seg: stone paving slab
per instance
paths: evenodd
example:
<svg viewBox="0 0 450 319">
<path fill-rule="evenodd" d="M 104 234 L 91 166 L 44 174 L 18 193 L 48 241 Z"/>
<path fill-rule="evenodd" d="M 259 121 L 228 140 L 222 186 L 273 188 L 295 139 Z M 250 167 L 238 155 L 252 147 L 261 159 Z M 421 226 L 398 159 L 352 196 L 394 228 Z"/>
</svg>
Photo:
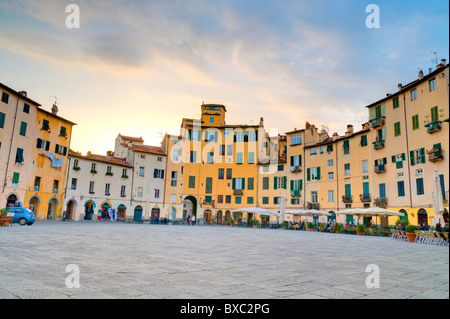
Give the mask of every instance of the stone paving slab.
<svg viewBox="0 0 450 319">
<path fill-rule="evenodd" d="M 331 234 L 312 232 L 215 226 L 198 226 L 129 224 L 117 223 L 38 221 L 34 225 L 22 227 L 17 225 L 0 229 L 0 299 L 165 299 L 365 299 L 392 298 L 449 299 L 449 247 L 409 243 L 388 238 Z M 365 284 L 368 274 L 365 267 L 370 264 L 376 264 L 380 270 L 380 289 L 368 289 Z M 76 264 L 80 270 L 80 289 L 66 287 L 66 267 L 70 264 Z"/>
</svg>

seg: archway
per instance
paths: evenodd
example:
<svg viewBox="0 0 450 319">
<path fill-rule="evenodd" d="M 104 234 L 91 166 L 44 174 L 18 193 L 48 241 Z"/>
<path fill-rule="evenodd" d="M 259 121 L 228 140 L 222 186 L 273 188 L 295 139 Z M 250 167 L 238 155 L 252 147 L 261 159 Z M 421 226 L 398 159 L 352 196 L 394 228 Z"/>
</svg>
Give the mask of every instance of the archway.
<svg viewBox="0 0 450 319">
<path fill-rule="evenodd" d="M 426 210 L 425 211 L 422 207 L 418 212 L 418 224 L 420 225 L 424 225 L 422 224 L 427 223 L 428 225 L 428 216 Z"/>
<path fill-rule="evenodd" d="M 57 198 L 54 197 L 49 200 L 47 214 L 47 219 L 55 219 L 56 217 L 56 213 L 57 207 L 59 203 Z"/>
<path fill-rule="evenodd" d="M 217 224 L 222 224 L 223 220 L 223 213 L 220 209 L 217 213 Z"/>
<path fill-rule="evenodd" d="M 231 212 L 227 210 L 225 213 L 225 219 L 228 223 L 231 219 Z"/>
<path fill-rule="evenodd" d="M 12 194 L 8 196 L 7 200 L 6 207 L 15 207 L 17 203 L 18 199 L 16 195 L 14 194 Z"/>
<path fill-rule="evenodd" d="M 39 214 L 39 206 L 41 202 L 40 198 L 36 195 L 32 197 L 31 197 L 29 201 L 29 206 L 31 210 L 34 214 L 37 218 Z"/>
<path fill-rule="evenodd" d="M 92 220 L 93 218 L 94 210 L 95 206 L 95 202 L 91 200 L 89 200 L 85 203 L 84 208 L 85 206 L 84 213 L 85 211 L 84 220 Z"/>
<path fill-rule="evenodd" d="M 205 210 L 204 213 L 204 222 L 207 224 L 211 223 L 212 215 L 212 214 L 211 210 Z"/>
<path fill-rule="evenodd" d="M 141 206 L 137 206 L 134 210 L 134 215 L 133 220 L 138 222 L 142 221 L 143 209 Z"/>
<path fill-rule="evenodd" d="M 151 220 L 155 220 L 159 221 L 160 217 L 160 209 L 157 207 L 156 207 L 151 210 Z"/>
<path fill-rule="evenodd" d="M 408 215 L 406 211 L 407 210 L 401 209 L 399 212 L 403 214 L 403 216 L 400 216 L 400 221 L 404 221 L 407 222 L 408 220 Z"/>
<path fill-rule="evenodd" d="M 127 209 L 125 205 L 122 204 L 118 206 L 117 215 L 117 220 L 120 221 L 125 221 L 126 217 L 126 209 Z"/>
<path fill-rule="evenodd" d="M 66 214 L 65 218 L 74 220 L 76 215 L 76 210 L 77 204 L 75 200 L 71 200 L 67 203 Z"/>
<path fill-rule="evenodd" d="M 330 216 L 328 216 L 327 221 L 327 222 L 336 221 L 336 215 L 334 211 L 331 211 L 328 213 L 332 215 Z"/>
<path fill-rule="evenodd" d="M 197 199 L 193 196 L 187 196 L 183 201 L 183 215 L 185 220 L 187 217 L 188 216 L 195 216 L 197 220 Z"/>
</svg>

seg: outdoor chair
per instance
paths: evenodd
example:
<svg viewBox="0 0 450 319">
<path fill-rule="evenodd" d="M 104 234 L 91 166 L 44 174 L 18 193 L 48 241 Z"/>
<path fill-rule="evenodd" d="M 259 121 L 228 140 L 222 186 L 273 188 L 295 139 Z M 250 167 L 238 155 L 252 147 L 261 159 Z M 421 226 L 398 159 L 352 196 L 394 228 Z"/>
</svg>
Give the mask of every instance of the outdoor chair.
<svg viewBox="0 0 450 319">
<path fill-rule="evenodd" d="M 400 230 L 397 232 L 399 232 L 401 240 L 406 241 L 407 239 L 406 233 L 404 231 Z"/>
<path fill-rule="evenodd" d="M 421 231 L 415 230 L 416 237 L 414 242 L 416 243 L 420 243 L 423 238 L 423 235 Z"/>
<path fill-rule="evenodd" d="M 437 235 L 436 237 L 435 232 L 431 231 L 430 231 L 431 243 L 434 245 L 436 245 L 438 240 Z"/>
<path fill-rule="evenodd" d="M 393 239 L 396 239 L 397 235 L 396 231 L 392 229 L 390 230 L 391 232 L 391 236 L 389 236 Z"/>
<path fill-rule="evenodd" d="M 435 234 L 437 238 L 437 245 L 442 245 L 444 243 L 444 239 L 439 232 L 435 232 Z"/>
<path fill-rule="evenodd" d="M 449 232 L 443 232 L 444 239 L 444 243 L 448 246 L 449 246 L 448 233 Z"/>
</svg>

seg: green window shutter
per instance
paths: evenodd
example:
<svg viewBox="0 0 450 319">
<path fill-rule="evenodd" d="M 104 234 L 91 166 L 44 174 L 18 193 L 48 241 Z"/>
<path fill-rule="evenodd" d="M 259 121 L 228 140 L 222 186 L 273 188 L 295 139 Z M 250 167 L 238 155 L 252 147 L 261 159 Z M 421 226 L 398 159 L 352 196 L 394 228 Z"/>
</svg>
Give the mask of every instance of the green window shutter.
<svg viewBox="0 0 450 319">
<path fill-rule="evenodd" d="M 415 164 L 415 160 L 414 151 L 410 151 L 410 154 L 411 166 L 414 166 Z"/>
<path fill-rule="evenodd" d="M 264 190 L 268 190 L 269 188 L 269 177 L 263 177 L 263 188 Z"/>
<path fill-rule="evenodd" d="M 245 190 L 245 178 L 240 179 L 242 180 L 242 190 Z"/>
<path fill-rule="evenodd" d="M 395 135 L 396 137 L 401 135 L 401 131 L 400 122 L 398 122 L 394 124 L 394 129 Z"/>
<path fill-rule="evenodd" d="M 387 129 L 388 128 L 384 127 L 382 129 L 382 139 L 386 141 L 387 133 Z"/>
<path fill-rule="evenodd" d="M 374 107 L 370 109 L 370 120 L 377 118 L 376 117 L 376 108 Z"/>
<path fill-rule="evenodd" d="M 309 167 L 307 170 L 307 181 L 311 181 L 311 170 Z"/>
<path fill-rule="evenodd" d="M 274 190 L 277 190 L 278 188 L 278 178 L 276 177 L 274 177 Z"/>
<path fill-rule="evenodd" d="M 361 138 L 361 146 L 367 146 L 367 135 L 362 135 Z"/>
<path fill-rule="evenodd" d="M 206 194 L 212 194 L 212 188 L 213 178 L 209 177 L 207 177 L 206 180 Z"/>
<path fill-rule="evenodd" d="M 290 190 L 293 191 L 294 189 L 294 180 L 291 180 L 290 183 Z"/>
<path fill-rule="evenodd" d="M 282 178 L 284 179 L 283 182 L 284 189 L 287 189 L 287 177 L 285 176 Z"/>
<path fill-rule="evenodd" d="M 403 161 L 400 161 L 396 162 L 396 168 L 399 169 L 403 168 Z"/>
<path fill-rule="evenodd" d="M 317 167 L 317 180 L 321 180 L 321 171 L 320 167 Z"/>
<path fill-rule="evenodd" d="M 5 114 L 0 112 L 0 128 L 4 128 L 5 116 Z"/>
<path fill-rule="evenodd" d="M 27 124 L 28 123 L 22 122 L 21 121 L 20 134 L 22 136 L 26 136 Z"/>
<path fill-rule="evenodd" d="M 413 126 L 413 130 L 419 129 L 419 120 L 418 115 L 414 115 L 412 118 Z"/>
<path fill-rule="evenodd" d="M 399 107 L 399 97 L 395 97 L 393 100 L 393 108 L 395 109 Z"/>
<path fill-rule="evenodd" d="M 439 118 L 438 107 L 436 106 L 431 109 L 431 121 L 434 122 L 439 121 Z"/>
<path fill-rule="evenodd" d="M 396 156 L 394 155 L 390 158 L 392 159 L 392 163 L 396 163 Z"/>
<path fill-rule="evenodd" d="M 381 116 L 385 116 L 386 114 L 386 106 L 384 102 L 383 104 L 381 104 L 380 108 Z"/>
<path fill-rule="evenodd" d="M 425 148 L 421 148 L 420 150 L 420 154 L 422 163 L 425 163 L 426 161 L 425 152 Z"/>
<path fill-rule="evenodd" d="M 15 183 L 18 183 L 19 181 L 20 173 L 13 173 L 13 181 L 11 182 Z"/>
<path fill-rule="evenodd" d="M 405 159 L 406 161 L 406 157 L 405 153 L 403 153 L 401 154 L 403 162 Z"/>
<path fill-rule="evenodd" d="M 253 190 L 254 188 L 254 178 L 248 178 L 248 190 Z"/>
<path fill-rule="evenodd" d="M 232 181 L 232 189 L 235 190 L 236 188 L 236 178 L 233 178 Z"/>
<path fill-rule="evenodd" d="M 195 176 L 189 176 L 189 188 L 195 188 Z"/>
<path fill-rule="evenodd" d="M 300 190 L 303 190 L 303 181 L 301 178 L 300 183 Z"/>
<path fill-rule="evenodd" d="M 345 184 L 345 195 L 347 196 L 351 196 L 351 184 Z"/>
<path fill-rule="evenodd" d="M 274 204 L 278 204 L 278 197 L 274 197 L 273 202 Z"/>
<path fill-rule="evenodd" d="M 363 194 L 365 195 L 369 195 L 370 191 L 369 193 L 369 182 L 364 182 L 363 185 Z"/>
</svg>

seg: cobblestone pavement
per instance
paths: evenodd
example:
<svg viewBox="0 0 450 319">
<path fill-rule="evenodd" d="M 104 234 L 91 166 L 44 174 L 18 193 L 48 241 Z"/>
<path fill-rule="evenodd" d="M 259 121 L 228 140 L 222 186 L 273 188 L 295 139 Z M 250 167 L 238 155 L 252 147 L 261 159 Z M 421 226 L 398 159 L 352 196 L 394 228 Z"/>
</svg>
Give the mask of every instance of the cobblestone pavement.
<svg viewBox="0 0 450 319">
<path fill-rule="evenodd" d="M 217 299 L 265 299 L 374 298 L 449 298 L 449 247 L 409 243 L 382 237 L 368 237 L 275 229 L 260 229 L 217 226 L 199 226 L 128 224 L 115 223 L 38 221 L 33 226 L 17 226 L 0 228 L 0 298 L 47 299 L 73 298 L 92 299 L 122 298 Z M 366 288 L 366 278 L 373 273 L 365 271 L 369 264 L 378 265 L 380 272 L 380 288 Z M 78 265 L 80 273 L 80 288 L 67 288 L 66 279 L 71 273 L 66 271 L 66 267 L 72 264 Z"/>
</svg>

